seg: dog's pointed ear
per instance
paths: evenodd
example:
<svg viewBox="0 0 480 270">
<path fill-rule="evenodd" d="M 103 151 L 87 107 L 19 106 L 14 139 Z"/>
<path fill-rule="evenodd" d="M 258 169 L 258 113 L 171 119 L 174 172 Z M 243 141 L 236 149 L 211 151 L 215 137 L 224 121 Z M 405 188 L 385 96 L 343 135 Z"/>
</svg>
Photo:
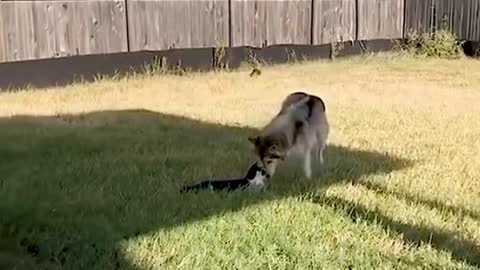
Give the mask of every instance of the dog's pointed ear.
<svg viewBox="0 0 480 270">
<path fill-rule="evenodd" d="M 252 144 L 257 145 L 259 141 L 259 137 L 257 136 L 249 136 L 248 139 Z"/>
</svg>

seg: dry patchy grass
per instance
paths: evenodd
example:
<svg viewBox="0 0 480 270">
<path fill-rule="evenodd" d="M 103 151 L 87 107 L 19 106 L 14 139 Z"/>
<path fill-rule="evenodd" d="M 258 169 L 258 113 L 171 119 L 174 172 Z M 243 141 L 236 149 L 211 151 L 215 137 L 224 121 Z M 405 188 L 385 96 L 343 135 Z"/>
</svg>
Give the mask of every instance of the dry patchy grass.
<svg viewBox="0 0 480 270">
<path fill-rule="evenodd" d="M 57 89 L 0 94 L 0 198 L 1 220 L 0 266 L 23 266 L 40 265 L 53 269 L 171 269 L 435 269 L 478 269 L 480 265 L 480 103 L 480 62 L 471 60 L 427 60 L 382 55 L 327 62 L 315 62 L 264 68 L 261 77 L 250 78 L 247 71 L 194 74 L 183 77 L 169 76 L 139 76 L 127 79 L 109 80 Z M 267 192 L 259 194 L 215 194 L 181 195 L 177 193 L 179 186 L 208 176 L 233 177 L 243 173 L 251 157 L 251 148 L 246 138 L 273 116 L 286 94 L 302 88 L 325 98 L 332 129 L 325 167 L 317 169 L 315 180 L 302 179 L 301 173 L 282 171 L 270 184 Z"/>
</svg>

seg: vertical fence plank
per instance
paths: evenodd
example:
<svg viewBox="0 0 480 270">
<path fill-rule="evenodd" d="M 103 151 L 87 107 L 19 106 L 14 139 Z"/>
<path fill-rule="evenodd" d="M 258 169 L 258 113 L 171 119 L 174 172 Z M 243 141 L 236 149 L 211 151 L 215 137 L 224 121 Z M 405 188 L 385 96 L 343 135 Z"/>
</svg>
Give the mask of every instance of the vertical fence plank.
<svg viewBox="0 0 480 270">
<path fill-rule="evenodd" d="M 1 16 L 3 21 L 3 39 L 5 55 L 5 61 L 16 61 L 62 57 L 79 55 L 127 52 L 126 27 L 124 5 L 124 1 L 98 0 L 91 1 L 22 1 L 2 2 Z"/>
<path fill-rule="evenodd" d="M 32 55 L 28 55 L 30 52 L 30 47 L 34 41 L 31 39 L 31 35 L 26 33 L 25 25 L 27 26 L 31 25 L 31 14 L 24 14 L 29 10 L 25 8 L 30 7 L 31 3 L 21 3 L 15 8 L 15 2 L 1 2 L 2 7 L 0 16 L 3 22 L 3 32 L 4 40 L 2 41 L 5 53 L 4 60 L 7 61 L 18 61 L 35 57 Z M 20 17 L 21 22 L 17 27 L 16 22 L 16 16 Z M 26 47 L 22 46 L 27 43 Z"/>
<path fill-rule="evenodd" d="M 0 63 L 5 62 L 6 60 L 5 45 L 6 39 L 4 36 L 4 28 L 2 6 L 3 8 L 1 0 L 0 3 Z"/>
<path fill-rule="evenodd" d="M 433 19 L 434 5 L 433 0 L 405 0 L 405 21 L 404 36 L 412 32 L 420 33 L 429 32 L 433 30 Z"/>
<path fill-rule="evenodd" d="M 249 1 L 245 0 L 231 0 L 231 24 L 232 45 L 233 47 L 244 46 L 260 47 L 265 45 L 267 37 L 266 30 L 267 5 L 266 1 L 254 0 Z"/>
<path fill-rule="evenodd" d="M 455 14 L 455 5 L 459 3 L 461 1 L 451 0 L 435 0 L 435 21 L 436 29 L 442 29 L 450 31 L 454 31 L 454 26 L 456 18 L 454 18 Z"/>
<path fill-rule="evenodd" d="M 313 44 L 315 45 L 354 40 L 356 39 L 356 0 L 314 0 L 313 36 Z"/>
<path fill-rule="evenodd" d="M 311 13 L 312 0 L 298 0 L 296 1 L 267 1 L 267 22 L 266 27 L 267 41 L 267 45 L 297 45 L 299 44 L 306 45 L 310 44 L 311 34 Z"/>
<path fill-rule="evenodd" d="M 229 42 L 229 17 L 228 0 L 208 0 L 202 1 L 190 0 L 186 1 L 164 0 L 128 0 L 128 11 L 129 39 L 131 51 L 154 50 L 164 50 L 178 48 L 227 47 Z"/>
<path fill-rule="evenodd" d="M 453 27 L 453 31 L 459 39 L 467 39 L 470 26 L 471 16 L 470 10 L 472 7 L 472 1 L 468 0 L 464 0 L 462 1 L 456 1 L 454 10 L 453 15 L 454 20 Z"/>
<path fill-rule="evenodd" d="M 462 1 L 456 1 L 452 3 L 453 7 L 453 15 L 450 17 L 453 17 L 453 26 L 452 24 L 453 31 L 459 39 L 463 40 L 480 41 L 480 4 L 478 0 L 464 0 Z"/>
<path fill-rule="evenodd" d="M 472 41 L 480 41 L 480 1 L 476 0 L 470 0 L 471 5 L 469 10 L 470 12 L 470 16 L 468 32 L 466 39 Z"/>
<path fill-rule="evenodd" d="M 310 44 L 311 32 L 311 8 L 312 0 L 286 1 L 252 0 L 231 0 L 231 11 L 232 47 L 244 46 L 261 47 L 271 45 L 304 44 Z"/>
<path fill-rule="evenodd" d="M 454 33 L 459 39 L 466 40 L 480 40 L 478 29 L 480 25 L 478 9 L 480 5 L 478 0 L 464 0 L 460 1 L 452 0 L 406 0 L 405 17 L 405 33 L 413 31 L 420 32 L 431 31 L 433 28 L 437 30 L 443 29 Z"/>
<path fill-rule="evenodd" d="M 130 11 L 126 19 L 125 0 L 95 0 L 85 1 L 63 0 L 27 1 L 0 1 L 0 62 L 5 62 L 104 53 L 124 52 L 128 50 L 128 41 L 132 51 L 149 50 L 163 50 L 173 48 L 194 48 L 226 46 L 248 46 L 259 47 L 267 45 L 300 44 L 309 44 L 311 36 L 313 44 L 324 44 L 336 41 L 400 38 L 410 31 L 423 32 L 428 31 L 432 28 L 442 28 L 452 31 L 461 39 L 480 41 L 480 0 L 314 0 L 312 13 L 312 0 L 286 1 L 256 0 L 231 0 L 231 10 L 229 10 L 229 0 L 128 0 Z M 127 42 L 127 22 L 130 30 L 130 36 Z"/>
<path fill-rule="evenodd" d="M 463 40 L 480 41 L 480 4 L 478 0 L 435 0 L 436 6 L 436 29 L 444 29 L 453 32 L 459 39 Z"/>
<path fill-rule="evenodd" d="M 404 17 L 404 0 L 358 0 L 358 40 L 379 39 L 395 39 L 403 37 Z"/>
</svg>

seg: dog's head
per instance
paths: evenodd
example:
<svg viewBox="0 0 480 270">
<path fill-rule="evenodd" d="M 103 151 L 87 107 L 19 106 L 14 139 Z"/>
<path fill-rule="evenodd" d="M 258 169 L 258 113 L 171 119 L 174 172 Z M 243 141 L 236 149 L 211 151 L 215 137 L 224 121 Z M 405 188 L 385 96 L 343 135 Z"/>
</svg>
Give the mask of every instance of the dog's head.
<svg viewBox="0 0 480 270">
<path fill-rule="evenodd" d="M 286 150 L 282 147 L 278 140 L 268 136 L 257 136 L 255 137 L 248 137 L 249 141 L 254 145 L 254 150 L 257 157 L 267 172 L 268 175 L 273 175 L 277 166 L 278 162 L 285 159 L 286 154 Z"/>
</svg>

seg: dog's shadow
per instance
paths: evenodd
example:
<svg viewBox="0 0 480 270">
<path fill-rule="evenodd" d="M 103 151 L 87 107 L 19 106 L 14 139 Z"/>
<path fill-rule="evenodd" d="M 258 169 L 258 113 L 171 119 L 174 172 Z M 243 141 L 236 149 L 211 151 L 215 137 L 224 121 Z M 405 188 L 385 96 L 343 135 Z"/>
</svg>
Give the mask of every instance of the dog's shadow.
<svg viewBox="0 0 480 270">
<path fill-rule="evenodd" d="M 9 267 L 21 261 L 27 265 L 26 269 L 44 268 L 53 269 L 67 265 L 72 269 L 97 268 L 103 265 L 120 265 L 124 269 L 136 269 L 116 251 L 119 241 L 154 231 L 167 229 L 271 200 L 289 196 L 301 196 L 313 190 L 344 181 L 355 181 L 365 175 L 390 172 L 409 166 L 409 161 L 376 152 L 352 149 L 330 144 L 325 151 L 325 163 L 315 172 L 313 180 L 303 179 L 301 168 L 294 171 L 284 170 L 269 180 L 267 191 L 262 193 L 220 193 L 180 194 L 181 187 L 209 177 L 224 178 L 243 176 L 253 158 L 253 149 L 247 138 L 258 131 L 249 128 L 225 126 L 140 110 L 136 111 L 108 111 L 79 115 L 66 115 L 51 117 L 26 116 L 0 119 L 0 169 L 2 180 L 0 191 L 1 230 L 0 250 L 1 266 Z"/>
<path fill-rule="evenodd" d="M 307 192 L 317 189 L 325 188 L 330 185 L 344 182 L 355 183 L 363 176 L 374 174 L 388 173 L 406 168 L 412 165 L 412 161 L 376 151 L 368 151 L 357 149 L 348 148 L 340 145 L 329 144 L 324 152 L 324 162 L 320 163 L 317 159 L 312 159 L 312 177 L 309 179 L 305 177 L 302 158 L 293 158 L 282 163 L 279 167 L 275 175 L 271 180 L 270 187 L 278 194 L 295 196 L 300 193 Z"/>
</svg>

